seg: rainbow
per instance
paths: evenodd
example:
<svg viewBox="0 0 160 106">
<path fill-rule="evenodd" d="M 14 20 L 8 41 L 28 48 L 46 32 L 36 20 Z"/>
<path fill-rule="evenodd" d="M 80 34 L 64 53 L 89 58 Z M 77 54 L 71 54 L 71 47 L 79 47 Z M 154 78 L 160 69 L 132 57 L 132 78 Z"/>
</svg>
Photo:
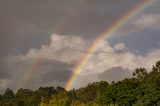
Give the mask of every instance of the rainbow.
<svg viewBox="0 0 160 106">
<path fill-rule="evenodd" d="M 76 79 L 77 76 L 80 72 L 82 68 L 94 53 L 102 42 L 109 36 L 110 36 L 122 26 L 130 19 L 134 16 L 141 12 L 142 11 L 156 0 L 140 0 L 140 3 L 135 6 L 128 11 L 127 13 L 122 16 L 115 22 L 104 32 L 98 36 L 96 40 L 95 40 L 91 46 L 87 51 L 87 52 L 78 64 L 73 68 L 72 73 L 65 85 L 65 89 L 68 90 L 70 90 L 71 89 L 73 84 Z"/>
<path fill-rule="evenodd" d="M 17 84 L 17 88 L 23 88 L 21 87 L 26 88 L 27 88 L 27 87 L 32 80 L 33 77 L 36 73 L 37 68 L 40 64 L 41 62 L 41 58 L 38 57 L 41 57 L 39 53 L 39 56 L 33 60 L 32 61 L 32 62 L 27 69 L 21 79 L 18 85 Z M 58 22 L 59 23 L 55 26 L 57 27 L 53 30 L 57 33 L 60 32 L 63 27 L 67 22 L 73 14 L 72 12 L 72 8 L 77 8 L 81 6 L 84 2 L 84 0 L 79 0 L 81 1 L 77 0 L 79 1 L 74 1 L 72 5 L 71 3 L 69 10 L 68 8 L 66 15 L 60 19 L 62 21 Z"/>
<path fill-rule="evenodd" d="M 32 77 L 36 74 L 37 68 L 42 61 L 41 62 L 41 58 L 38 57 L 34 59 L 33 58 L 32 62 L 29 67 L 30 67 L 27 71 L 26 69 L 26 73 L 23 75 L 21 80 L 20 81 L 19 86 L 18 84 L 17 88 L 29 88 L 27 87 L 32 80 L 33 80 Z"/>
<path fill-rule="evenodd" d="M 68 90 L 70 90 L 73 84 L 76 79 L 77 76 L 80 72 L 82 68 L 94 53 L 99 46 L 103 41 L 104 40 L 109 36 L 110 36 L 122 26 L 130 19 L 134 16 L 141 12 L 142 11 L 151 4 L 155 2 L 157 0 L 140 0 L 140 3 L 132 8 L 125 14 L 122 16 L 110 26 L 107 30 L 100 34 L 87 51 L 79 63 L 73 68 L 72 73 L 65 85 L 65 89 Z M 22 77 L 22 78 L 17 86 L 17 88 L 19 88 L 23 87 L 27 88 L 27 87 L 32 80 L 33 76 L 36 74 L 37 66 L 38 68 L 41 62 L 40 56 L 33 60 L 29 67 L 26 71 Z M 70 18 L 68 17 L 72 15 L 70 11 L 72 9 L 69 9 L 68 12 L 69 15 L 64 18 L 61 19 L 64 21 L 62 21 L 58 24 L 56 29 L 54 30 L 57 32 L 61 31 L 59 30 L 62 29 L 63 29 L 63 25 L 67 23 L 64 23 Z M 75 7 L 79 6 L 84 3 L 82 0 L 81 2 L 75 3 Z"/>
</svg>

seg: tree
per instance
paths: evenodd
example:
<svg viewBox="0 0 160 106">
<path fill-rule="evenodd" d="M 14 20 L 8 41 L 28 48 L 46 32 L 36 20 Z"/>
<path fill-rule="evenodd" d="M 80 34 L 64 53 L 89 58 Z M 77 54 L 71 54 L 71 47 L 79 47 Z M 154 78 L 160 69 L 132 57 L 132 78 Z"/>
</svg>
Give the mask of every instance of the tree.
<svg viewBox="0 0 160 106">
<path fill-rule="evenodd" d="M 8 89 L 7 88 L 3 96 L 3 99 L 7 100 L 14 99 L 14 94 L 12 90 Z"/>
<path fill-rule="evenodd" d="M 104 87 L 104 86 L 108 85 L 108 83 L 100 82 L 101 83 L 97 82 L 95 82 L 91 84 L 88 84 L 88 86 L 84 88 L 81 88 L 77 90 L 77 96 L 78 100 L 82 102 L 82 103 L 86 103 L 92 101 L 96 98 L 97 92 L 100 87 Z"/>
<path fill-rule="evenodd" d="M 44 106 L 69 106 L 69 104 L 67 100 L 67 93 L 66 92 L 63 92 L 59 93 L 55 95 L 54 95 L 50 98 L 49 103 L 44 103 L 44 101 L 41 102 L 40 105 L 41 106 L 41 105 Z M 43 104 L 44 105 L 42 105 L 42 104 Z"/>
<path fill-rule="evenodd" d="M 72 101 L 76 101 L 77 99 L 77 97 L 76 90 L 74 89 L 67 92 L 67 99 L 69 103 L 72 103 Z"/>
<path fill-rule="evenodd" d="M 1 98 L 0 105 L 1 105 L 4 106 L 2 105 L 6 106 L 10 106 L 14 98 L 14 94 L 12 90 L 8 89 L 6 89 L 6 90 L 2 97 Z"/>
<path fill-rule="evenodd" d="M 40 99 L 39 97 L 40 100 L 42 96 L 43 97 L 45 102 L 47 103 L 51 97 L 52 95 L 57 94 L 58 91 L 53 87 L 40 87 L 36 92 L 35 90 L 35 94 L 38 95 L 39 95 Z"/>
<path fill-rule="evenodd" d="M 134 76 L 140 81 L 144 80 L 148 75 L 148 74 L 145 68 L 138 68 L 134 71 L 136 72 L 133 72 L 133 76 Z"/>
<path fill-rule="evenodd" d="M 30 100 L 30 98 L 32 95 L 33 91 L 28 89 L 24 89 L 22 88 L 18 90 L 15 96 L 15 104 L 17 104 L 19 106 L 27 106 L 32 104 Z"/>
<path fill-rule="evenodd" d="M 160 71 L 160 61 L 157 61 L 155 67 L 156 68 L 159 73 Z"/>
<path fill-rule="evenodd" d="M 0 95 L 0 102 L 2 99 L 2 95 Z"/>
</svg>

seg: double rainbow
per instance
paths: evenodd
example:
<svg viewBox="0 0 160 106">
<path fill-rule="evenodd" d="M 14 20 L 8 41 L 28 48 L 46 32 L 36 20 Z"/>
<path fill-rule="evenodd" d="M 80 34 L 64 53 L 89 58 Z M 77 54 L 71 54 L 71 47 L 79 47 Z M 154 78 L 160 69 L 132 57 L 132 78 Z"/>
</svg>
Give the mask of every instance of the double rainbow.
<svg viewBox="0 0 160 106">
<path fill-rule="evenodd" d="M 141 12 L 142 11 L 151 4 L 155 2 L 157 0 L 138 0 L 141 2 L 129 10 L 126 14 L 123 15 L 111 25 L 108 29 L 98 36 L 96 40 L 95 40 L 91 46 L 87 51 L 79 63 L 73 68 L 72 73 L 65 85 L 65 89 L 68 90 L 70 90 L 71 89 L 74 82 L 75 81 L 78 74 L 81 70 L 83 67 L 94 53 L 99 46 L 103 41 L 104 40 L 109 36 L 110 36 L 122 26 L 130 19 L 134 16 Z M 37 68 L 41 62 L 41 60 L 42 59 L 38 58 L 33 61 L 33 62 L 27 70 L 22 79 L 20 82 L 18 87 L 27 87 L 32 80 L 32 79 L 36 72 L 34 72 L 38 69 Z M 59 27 L 63 26 L 63 22 L 59 24 L 57 30 L 62 29 Z M 64 17 L 68 19 L 70 17 Z M 66 19 L 65 20 L 66 22 Z"/>
</svg>

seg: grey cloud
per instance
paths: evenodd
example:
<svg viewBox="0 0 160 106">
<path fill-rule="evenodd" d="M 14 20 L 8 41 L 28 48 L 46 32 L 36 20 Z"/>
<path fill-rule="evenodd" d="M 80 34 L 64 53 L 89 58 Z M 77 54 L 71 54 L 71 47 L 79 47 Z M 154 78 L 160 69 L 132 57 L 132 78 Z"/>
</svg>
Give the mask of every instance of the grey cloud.
<svg viewBox="0 0 160 106">
<path fill-rule="evenodd" d="M 74 88 L 78 89 L 78 88 L 87 86 L 90 82 L 91 83 L 99 81 L 97 77 L 97 74 L 95 73 L 88 73 L 90 74 L 81 75 L 77 75 L 76 79 L 75 79 L 73 84 L 71 88 L 71 89 Z"/>
<path fill-rule="evenodd" d="M 45 83 L 53 81 L 64 82 L 65 82 L 70 75 L 71 73 L 71 67 L 69 67 L 69 65 L 67 63 L 61 62 L 54 60 L 48 60 L 44 59 L 42 63 L 40 63 L 40 68 L 39 66 L 37 70 L 41 72 L 39 73 L 41 73 L 39 77 L 41 78 L 41 81 Z"/>
<path fill-rule="evenodd" d="M 47 86 L 49 85 L 54 86 L 64 86 L 64 84 L 69 76 L 70 76 L 71 72 L 70 68 L 68 64 L 64 62 L 62 62 L 55 60 L 39 59 L 38 64 L 38 65 L 33 69 L 34 64 L 37 64 L 36 62 L 37 60 L 36 58 L 32 58 L 23 60 L 18 57 L 10 58 L 6 59 L 4 63 L 2 63 L 6 65 L 2 66 L 1 66 L 0 82 L 3 81 L 7 82 L 7 81 L 11 81 L 11 83 L 8 82 L 7 84 L 2 86 L 13 88 L 11 89 L 19 89 L 16 87 L 22 87 L 26 88 L 35 89 L 39 87 L 44 85 Z M 33 71 L 31 76 L 29 80 L 31 80 L 25 85 L 21 84 L 24 80 L 24 83 L 26 79 L 23 78 L 25 78 L 28 71 L 29 71 L 31 70 Z M 6 70 L 1 70 L 4 69 Z M 23 86 L 18 86 L 21 85 Z M 4 84 L 6 84 L 5 82 Z"/>
<path fill-rule="evenodd" d="M 4 65 L 2 61 L 0 61 L 0 79 L 6 78 L 10 76 L 10 73 L 6 72 L 6 71 L 3 67 Z M 2 83 L 1 80 L 0 83 Z"/>
<path fill-rule="evenodd" d="M 39 48 L 43 44 L 49 42 L 49 35 L 52 33 L 72 35 L 79 35 L 84 37 L 88 37 L 93 39 L 100 33 L 107 29 L 107 27 L 124 13 L 133 5 L 140 1 L 138 0 L 131 1 L 125 0 L 100 0 L 102 1 L 92 0 L 85 1 L 77 0 L 44 0 L 34 0 L 30 1 L 22 0 L 0 0 L 0 15 L 1 19 L 0 20 L 0 46 L 1 50 L 0 55 L 2 57 L 7 54 L 16 54 L 25 53 L 31 48 Z"/>
<path fill-rule="evenodd" d="M 42 59 L 37 68 L 34 70 L 35 72 L 31 80 L 32 81 L 27 84 L 29 85 L 24 87 L 30 87 L 28 88 L 34 89 L 41 86 L 64 86 L 65 83 L 71 74 L 71 67 L 69 67 L 67 63 L 62 62 L 54 60 L 50 60 Z"/>
<path fill-rule="evenodd" d="M 132 76 L 132 71 L 128 69 L 124 69 L 123 67 L 119 66 L 115 67 L 114 67 L 110 69 L 108 69 L 100 74 L 98 76 L 99 79 L 102 80 L 107 80 L 109 82 L 123 80 L 124 78 L 128 78 Z"/>
</svg>

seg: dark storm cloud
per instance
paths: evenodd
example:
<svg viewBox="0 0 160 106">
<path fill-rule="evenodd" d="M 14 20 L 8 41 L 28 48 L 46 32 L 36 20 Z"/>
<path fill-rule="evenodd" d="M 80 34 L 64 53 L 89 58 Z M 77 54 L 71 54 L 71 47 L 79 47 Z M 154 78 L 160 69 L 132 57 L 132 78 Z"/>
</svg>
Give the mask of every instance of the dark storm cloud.
<svg viewBox="0 0 160 106">
<path fill-rule="evenodd" d="M 67 63 L 54 60 L 47 60 L 45 59 L 40 61 L 42 62 L 40 63 L 38 68 L 37 69 L 38 72 L 40 72 L 40 75 L 38 76 L 41 80 L 42 82 L 47 83 L 52 81 L 65 82 L 70 75 L 71 73 L 71 67 L 69 67 L 69 65 Z"/>
<path fill-rule="evenodd" d="M 126 69 L 120 66 L 116 67 L 114 67 L 105 71 L 102 73 L 98 75 L 98 78 L 101 80 L 107 80 L 109 82 L 123 80 L 124 78 L 128 78 L 132 76 L 132 72 L 128 69 Z"/>
<path fill-rule="evenodd" d="M 6 85 L 1 85 L 0 87 L 3 86 L 9 87 L 15 89 L 17 89 L 18 85 L 22 83 L 23 79 L 27 76 L 24 76 L 29 72 L 33 74 L 29 74 L 30 76 L 29 82 L 27 82 L 27 85 L 21 87 L 31 88 L 31 89 L 39 87 L 45 84 L 47 87 L 47 84 L 54 86 L 59 85 L 64 86 L 64 84 L 71 73 L 70 68 L 67 63 L 55 60 L 39 59 L 38 67 L 33 65 L 38 63 L 36 63 L 37 59 L 36 58 L 32 58 L 23 60 L 21 58 L 17 57 L 12 57 L 14 58 L 9 58 L 4 61 L 3 62 L 3 67 L 1 64 L 0 71 L 0 81 L 12 81 L 10 84 Z M 24 82 L 26 82 L 25 80 Z"/>
<path fill-rule="evenodd" d="M 1 60 L 0 62 L 0 80 L 2 79 L 6 79 L 11 78 L 11 73 L 7 70 L 5 69 L 5 65 Z M 2 81 L 0 81 L 0 82 L 1 82 Z"/>
<path fill-rule="evenodd" d="M 95 36 L 107 29 L 110 24 L 118 18 L 132 6 L 136 4 L 139 0 L 130 1 L 126 0 L 103 0 L 99 1 L 95 0 L 67 0 L 34 0 L 30 1 L 22 0 L 1 0 L 0 3 L 0 30 L 0 56 L 2 57 L 6 54 L 11 54 L 26 53 L 29 48 L 34 47 L 38 48 L 41 45 L 45 43 L 49 42 L 49 36 L 51 33 L 64 34 L 75 35 L 79 35 L 87 37 L 94 39 Z"/>
<path fill-rule="evenodd" d="M 71 74 L 71 67 L 69 67 L 67 63 L 54 60 L 50 60 L 43 59 L 39 60 L 41 61 L 38 66 L 34 71 L 34 73 L 31 80 L 30 81 L 27 86 L 24 86 L 32 89 L 36 89 L 37 87 L 44 86 L 61 86 L 63 87 L 65 83 Z"/>
</svg>

